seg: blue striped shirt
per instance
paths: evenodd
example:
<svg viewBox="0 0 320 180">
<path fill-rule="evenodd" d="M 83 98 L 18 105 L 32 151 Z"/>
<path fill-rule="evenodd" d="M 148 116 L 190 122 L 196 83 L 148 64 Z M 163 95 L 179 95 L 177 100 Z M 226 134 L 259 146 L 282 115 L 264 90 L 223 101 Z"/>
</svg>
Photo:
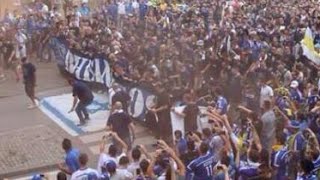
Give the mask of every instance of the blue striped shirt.
<svg viewBox="0 0 320 180">
<path fill-rule="evenodd" d="M 212 180 L 213 178 L 213 168 L 217 163 L 212 153 L 209 152 L 205 155 L 201 156 L 194 160 L 190 162 L 187 168 L 186 180 Z"/>
<path fill-rule="evenodd" d="M 272 165 L 277 168 L 276 179 L 284 179 L 282 178 L 286 177 L 287 170 L 288 160 L 289 151 L 288 151 L 287 147 L 283 147 L 282 149 L 278 151 L 273 153 L 272 161 Z"/>
<path fill-rule="evenodd" d="M 314 166 L 314 170 L 312 171 L 317 172 L 319 172 L 320 170 L 320 157 L 319 155 L 317 159 L 313 161 Z"/>
<path fill-rule="evenodd" d="M 240 179 L 247 179 L 251 177 L 254 177 L 258 175 L 258 168 L 260 165 L 260 163 L 258 163 L 252 162 L 248 160 L 246 161 L 241 161 L 240 164 L 239 172 L 240 176 Z"/>
</svg>

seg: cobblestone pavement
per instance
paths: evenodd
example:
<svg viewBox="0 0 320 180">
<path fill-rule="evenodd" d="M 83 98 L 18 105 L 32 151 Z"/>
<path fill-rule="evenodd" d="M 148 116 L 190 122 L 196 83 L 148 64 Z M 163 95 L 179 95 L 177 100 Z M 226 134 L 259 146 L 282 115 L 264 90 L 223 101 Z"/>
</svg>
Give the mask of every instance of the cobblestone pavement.
<svg viewBox="0 0 320 180">
<path fill-rule="evenodd" d="M 100 153 L 99 150 L 100 145 L 100 141 L 103 135 L 106 135 L 106 132 L 102 131 L 95 131 L 97 132 L 88 133 L 79 136 L 75 138 L 80 140 L 78 144 L 80 144 L 83 146 L 79 146 L 75 145 L 74 147 L 78 148 L 82 151 L 84 150 L 84 146 L 90 150 L 86 153 L 90 153 L 92 156 L 89 157 L 89 162 L 88 166 L 92 168 L 97 168 L 97 165 Z M 136 138 L 135 142 L 133 146 L 134 147 L 137 145 L 144 145 L 146 148 L 150 153 L 154 151 L 155 150 L 152 146 L 156 141 L 156 139 L 152 136 L 151 136 L 149 131 L 144 127 L 139 124 L 136 124 Z M 58 170 L 54 168 L 50 168 L 49 170 L 40 170 L 36 172 L 39 173 L 46 175 L 47 178 L 51 180 L 55 179 L 56 176 L 59 171 Z M 24 173 L 21 175 L 17 176 L 13 176 L 8 179 L 12 180 L 30 180 L 32 176 L 31 175 L 30 170 L 29 169 L 28 173 Z M 110 142 L 106 144 L 108 146 Z M 49 153 L 51 152 L 46 152 Z M 60 158 L 61 160 L 61 155 Z"/>
<path fill-rule="evenodd" d="M 48 126 L 42 125 L 37 125 L 35 126 L 2 133 L 0 133 L 0 179 L 2 179 L 1 177 L 18 171 L 27 171 L 48 165 L 57 164 L 57 160 L 61 160 L 64 154 L 61 148 L 61 144 L 63 137 L 58 133 Z"/>
<path fill-rule="evenodd" d="M 95 132 L 76 137 L 72 137 L 61 128 L 38 109 L 28 110 L 27 107 L 29 100 L 25 95 L 22 83 L 16 83 L 12 75 L 8 70 L 7 75 L 8 80 L 4 82 L 0 83 L 0 170 L 0 180 L 4 178 L 16 179 L 20 177 L 30 180 L 30 175 L 34 173 L 42 173 L 56 171 L 56 164 L 62 162 L 64 154 L 61 148 L 61 142 L 64 137 L 71 139 L 73 146 L 88 154 L 90 159 L 89 166 L 96 169 L 99 152 L 99 142 L 103 134 L 102 132 Z M 38 86 L 36 91 L 39 98 L 62 94 L 70 91 L 70 87 L 66 85 L 66 81 L 60 76 L 54 63 L 45 64 L 35 63 L 37 66 Z M 157 142 L 146 129 L 137 124 L 136 144 L 143 144 L 149 149 L 153 148 L 149 145 Z"/>
</svg>

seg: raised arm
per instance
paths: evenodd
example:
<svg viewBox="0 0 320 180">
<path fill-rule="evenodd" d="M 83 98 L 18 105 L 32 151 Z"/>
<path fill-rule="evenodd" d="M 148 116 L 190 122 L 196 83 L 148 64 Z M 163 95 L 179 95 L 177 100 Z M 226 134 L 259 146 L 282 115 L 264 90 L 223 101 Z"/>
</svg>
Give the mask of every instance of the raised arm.
<svg viewBox="0 0 320 180">
<path fill-rule="evenodd" d="M 286 115 L 280 110 L 278 106 L 274 106 L 276 107 L 274 108 L 276 112 L 278 112 L 281 117 L 285 120 L 285 126 L 287 127 L 289 125 L 290 119 L 286 116 L 288 115 Z"/>
<path fill-rule="evenodd" d="M 153 171 L 153 169 L 155 165 L 157 157 L 160 155 L 162 150 L 156 150 L 156 151 L 153 156 L 153 158 L 152 158 L 149 166 L 147 170 L 147 172 L 148 176 L 153 177 L 151 178 L 155 177 L 155 175 Z"/>
<path fill-rule="evenodd" d="M 238 109 L 243 112 L 247 114 L 249 114 L 253 113 L 253 111 L 245 107 L 240 105 L 239 107 L 238 105 Z"/>
<path fill-rule="evenodd" d="M 172 148 L 167 148 L 166 150 L 170 155 L 172 158 L 177 164 L 178 168 L 177 167 L 177 172 L 180 176 L 184 176 L 185 175 L 186 169 L 183 163 L 179 157 L 175 154 L 174 150 L 170 149 Z"/>
<path fill-rule="evenodd" d="M 176 154 L 173 149 L 168 146 L 163 140 L 158 140 L 160 147 L 170 154 L 171 158 L 176 162 L 178 167 L 177 172 L 180 176 L 184 176 L 186 171 L 185 167 L 183 163 L 180 159 Z"/>
<path fill-rule="evenodd" d="M 10 55 L 9 60 L 8 58 L 8 62 L 9 64 L 12 60 L 15 54 L 15 53 L 14 49 Z"/>
<path fill-rule="evenodd" d="M 135 139 L 135 127 L 133 123 L 131 122 L 129 125 L 129 129 L 133 138 L 133 142 Z"/>
<path fill-rule="evenodd" d="M 251 122 L 249 123 L 250 125 L 250 127 L 252 131 L 253 135 L 253 144 L 254 142 L 256 146 L 258 151 L 261 152 L 262 148 L 261 142 L 257 132 L 255 128 Z"/>
<path fill-rule="evenodd" d="M 320 106 L 316 105 L 318 106 L 316 106 L 309 112 L 315 113 L 319 111 L 320 110 Z"/>
<path fill-rule="evenodd" d="M 145 155 L 147 159 L 151 160 L 152 158 L 153 157 L 149 154 L 144 145 L 139 145 L 139 148 L 144 155 Z"/>
</svg>

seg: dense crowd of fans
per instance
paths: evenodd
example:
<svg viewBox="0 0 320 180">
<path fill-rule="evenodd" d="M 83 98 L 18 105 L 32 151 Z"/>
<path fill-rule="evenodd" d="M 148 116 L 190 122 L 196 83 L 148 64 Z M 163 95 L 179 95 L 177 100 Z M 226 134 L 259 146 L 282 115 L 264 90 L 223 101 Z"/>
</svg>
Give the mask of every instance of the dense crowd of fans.
<svg viewBox="0 0 320 180">
<path fill-rule="evenodd" d="M 81 179 L 84 175 L 89 179 L 177 179 L 181 178 L 198 180 L 225 179 L 293 179 L 313 180 L 319 178 L 320 158 L 319 140 L 320 140 L 319 66 L 303 56 L 300 43 L 307 27 L 313 30 L 315 48 L 320 47 L 320 25 L 319 2 L 310 0 L 245 0 L 241 1 L 209 0 L 191 0 L 186 2 L 134 0 L 101 1 L 101 6 L 92 10 L 85 2 L 78 6 L 66 6 L 62 15 L 54 6 L 50 12 L 48 6 L 38 1 L 27 6 L 23 14 L 7 12 L 2 22 L 0 52 L 3 59 L 2 67 L 13 66 L 22 57 L 33 52 L 40 61 L 54 59 L 50 44 L 51 37 L 55 37 L 66 42 L 69 48 L 73 51 L 87 57 L 105 57 L 112 66 L 114 78 L 122 85 L 137 83 L 156 92 L 158 96 L 155 106 L 150 108 L 146 117 L 148 121 L 157 122 L 159 126 L 154 128 L 157 137 L 161 139 L 155 145 L 157 150 L 151 154 L 141 145 L 132 148 L 132 140 L 121 136 L 129 136 L 119 124 L 108 124 L 108 129 L 112 131 L 102 138 L 98 170 L 87 168 L 88 156 L 71 147 L 71 140 L 64 140 L 63 147 L 67 153 L 66 166 L 60 164 L 60 169 L 66 173 L 72 175 L 71 179 Z M 171 138 L 170 111 L 184 118 L 186 132 L 176 131 Z M 113 103 L 112 110 L 114 114 L 125 113 L 128 105 L 120 98 Z M 200 116 L 207 116 L 212 127 L 199 130 L 196 119 Z M 125 115 L 117 115 L 125 125 L 131 124 L 131 120 Z M 176 101 L 185 106 L 183 112 L 175 111 Z M 115 143 L 105 150 L 106 141 L 111 140 Z M 207 107 L 207 112 L 201 114 L 198 106 Z M 5 78 L 1 68 L 0 78 Z M 112 87 L 118 92 L 119 87 Z M 60 178 L 65 177 L 59 173 Z"/>
</svg>

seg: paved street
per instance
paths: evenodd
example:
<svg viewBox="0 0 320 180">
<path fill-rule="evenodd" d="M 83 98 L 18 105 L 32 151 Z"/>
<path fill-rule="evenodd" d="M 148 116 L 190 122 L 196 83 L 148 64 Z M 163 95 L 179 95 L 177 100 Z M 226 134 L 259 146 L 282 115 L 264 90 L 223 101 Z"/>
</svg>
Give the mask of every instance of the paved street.
<svg viewBox="0 0 320 180">
<path fill-rule="evenodd" d="M 63 137 L 61 133 L 57 133 L 52 129 L 48 126 L 40 125 L 35 125 L 35 126 L 23 128 L 13 131 L 2 133 L 0 135 L 0 174 L 13 174 L 17 171 L 26 171 L 31 170 L 38 167 L 49 166 L 50 164 L 54 164 L 63 156 L 63 152 L 60 146 Z"/>
<path fill-rule="evenodd" d="M 98 148 L 99 142 L 104 133 L 103 131 L 94 132 L 76 137 L 72 137 L 61 128 L 38 109 L 28 110 L 27 105 L 29 101 L 24 94 L 22 82 L 16 83 L 11 72 L 7 72 L 8 80 L 4 82 L 0 83 L 0 157 L 0 179 L 6 177 L 10 179 L 22 178 L 27 177 L 34 173 L 40 172 L 55 175 L 57 168 L 56 164 L 62 162 L 64 153 L 61 148 L 61 140 L 66 137 L 71 139 L 74 145 L 84 152 L 88 153 L 90 158 L 90 166 L 96 168 L 97 157 L 99 153 Z M 37 95 L 41 98 L 49 96 L 58 95 L 71 91 L 65 80 L 60 75 L 54 63 L 35 63 L 37 67 Z M 155 139 L 149 135 L 148 130 L 137 124 L 136 144 L 145 144 L 149 150 Z"/>
</svg>

